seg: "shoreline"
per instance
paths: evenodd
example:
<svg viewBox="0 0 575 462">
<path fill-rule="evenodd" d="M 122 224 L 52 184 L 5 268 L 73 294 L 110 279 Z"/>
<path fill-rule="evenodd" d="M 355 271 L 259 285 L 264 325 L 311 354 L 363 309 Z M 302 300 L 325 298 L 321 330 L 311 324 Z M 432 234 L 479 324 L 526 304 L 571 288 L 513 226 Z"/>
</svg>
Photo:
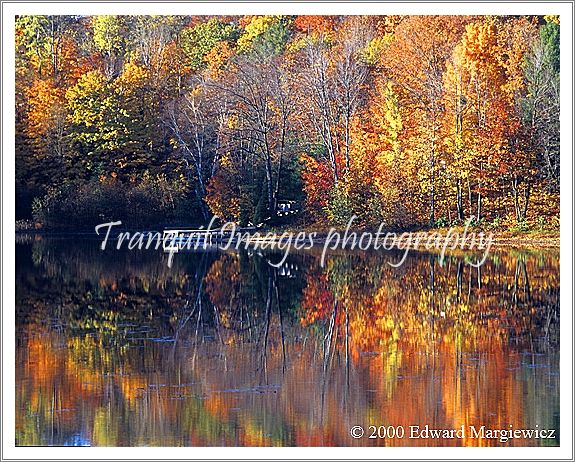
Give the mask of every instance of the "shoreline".
<svg viewBox="0 0 575 462">
<path fill-rule="evenodd" d="M 515 248 L 513 247 L 530 248 L 553 248 L 560 249 L 560 237 L 559 235 L 551 237 L 534 237 L 518 235 L 520 236 L 498 236 L 495 234 L 493 238 L 493 247 L 508 247 Z"/>
<path fill-rule="evenodd" d="M 496 248 L 528 248 L 536 249 L 541 248 L 560 249 L 560 231 L 532 231 L 511 233 L 507 231 L 489 231 L 478 228 L 470 228 L 469 233 L 485 234 L 492 233 L 492 246 Z M 84 239 L 101 239 L 102 235 L 98 235 L 93 231 L 82 230 L 74 231 L 63 231 L 34 229 L 24 230 L 20 229 L 15 231 L 15 236 L 23 238 L 29 237 L 34 239 L 43 238 L 71 238 L 78 237 Z M 311 230 L 277 229 L 258 230 L 261 237 L 253 238 L 253 242 L 281 242 L 282 233 L 291 233 L 295 236 L 301 232 L 311 233 Z M 449 228 L 437 228 L 433 229 L 423 229 L 407 231 L 388 231 L 400 236 L 404 233 L 415 233 L 424 232 L 428 234 L 437 233 L 445 236 Z M 313 239 L 313 247 L 324 245 L 328 235 L 327 231 L 317 231 Z M 121 231 L 132 233 L 139 232 L 147 233 L 164 232 L 156 230 L 127 230 Z M 349 233 L 355 233 L 359 235 L 364 232 L 374 232 L 366 229 L 350 229 Z M 453 228 L 455 232 L 461 233 L 463 229 Z M 341 234 L 345 233 L 345 230 L 336 230 Z M 117 235 L 109 237 L 117 240 Z"/>
</svg>

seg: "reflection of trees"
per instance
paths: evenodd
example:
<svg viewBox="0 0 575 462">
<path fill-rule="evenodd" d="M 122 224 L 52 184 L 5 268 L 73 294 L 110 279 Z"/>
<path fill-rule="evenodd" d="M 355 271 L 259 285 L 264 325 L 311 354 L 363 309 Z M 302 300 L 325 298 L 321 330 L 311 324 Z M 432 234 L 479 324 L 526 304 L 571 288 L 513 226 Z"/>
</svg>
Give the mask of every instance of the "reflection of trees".
<svg viewBox="0 0 575 462">
<path fill-rule="evenodd" d="M 376 255 L 359 257 L 332 257 L 325 269 L 311 269 L 308 273 L 308 282 L 303 293 L 301 322 L 304 326 L 319 324 L 329 327 L 336 302 L 341 304 L 336 317 L 336 324 L 344 327 L 346 315 L 350 318 L 350 341 L 355 359 L 362 353 L 376 351 L 390 342 L 400 342 L 403 349 L 432 349 L 435 342 L 452 342 L 458 349 L 467 348 L 492 349 L 507 341 L 520 342 L 531 341 L 543 334 L 547 341 L 538 343 L 533 348 L 545 348 L 558 343 L 559 274 L 557 261 L 552 257 L 519 255 L 497 255 L 478 270 L 455 258 L 448 258 L 441 266 L 437 258 L 430 256 L 409 259 L 403 266 L 397 269 L 382 263 Z M 537 285 L 530 280 L 529 273 L 536 275 Z"/>
<path fill-rule="evenodd" d="M 299 294 L 301 290 L 302 280 L 295 278 L 283 278 L 281 270 L 269 264 L 267 257 L 258 255 L 250 257 L 245 253 L 224 255 L 213 264 L 206 278 L 206 290 L 213 305 L 217 320 L 216 326 L 223 330 L 219 334 L 227 344 L 240 342 L 252 345 L 261 362 L 259 370 L 265 373 L 268 350 L 279 348 L 285 368 L 285 352 L 286 330 L 293 326 L 283 326 L 287 316 L 288 321 L 292 321 L 299 305 Z M 279 345 L 275 345 L 269 337 L 274 316 L 278 321 Z M 296 265 L 291 261 L 291 267 Z"/>
<path fill-rule="evenodd" d="M 350 445 L 349 427 L 356 424 L 431 425 L 448 428 L 464 424 L 483 424 L 497 428 L 536 425 L 558 428 L 558 368 L 559 269 L 557 256 L 519 253 L 496 254 L 479 272 L 454 256 L 441 265 L 435 257 L 414 254 L 400 269 L 388 266 L 383 255 L 331 256 L 326 268 L 320 268 L 315 256 L 290 256 L 291 273 L 273 268 L 267 261 L 274 256 L 243 253 L 178 255 L 171 270 L 153 253 L 103 255 L 81 247 L 64 249 L 49 243 L 35 244 L 33 266 L 30 246 L 19 252 L 17 272 L 17 440 L 19 444 L 64 444 L 84 441 L 102 445 Z M 378 444 L 434 444 L 407 440 L 374 442 Z M 464 444 L 486 445 L 494 442 L 470 440 Z M 512 444 L 530 444 L 520 439 Z"/>
<path fill-rule="evenodd" d="M 173 268 L 168 268 L 165 255 L 160 251 L 99 251 L 99 242 L 94 240 L 75 241 L 63 239 L 59 241 L 38 241 L 31 247 L 20 246 L 17 277 L 17 317 L 19 322 L 46 321 L 65 329 L 96 330 L 110 334 L 110 339 L 117 338 L 117 330 L 144 324 L 164 329 L 162 334 L 173 335 L 173 331 L 181 326 L 181 318 L 189 312 L 190 298 L 197 294 L 198 282 L 203 280 L 209 266 L 215 259 L 215 253 L 209 253 L 182 255 L 175 259 Z M 30 267 L 30 261 L 34 262 L 34 268 Z"/>
<path fill-rule="evenodd" d="M 369 381 L 363 387 L 376 389 L 383 395 L 403 403 L 387 410 L 378 421 L 391 421 L 405 425 L 412 423 L 428 424 L 430 418 L 448 423 L 449 428 L 481 422 L 501 429 L 509 422 L 524 422 L 524 410 L 520 405 L 523 392 L 509 363 L 515 364 L 516 370 L 532 367 L 532 374 L 543 376 L 536 361 L 539 353 L 553 352 L 558 345 L 559 287 L 559 262 L 551 256 L 497 255 L 478 270 L 455 258 L 448 259 L 442 267 L 434 256 L 409 259 L 399 270 L 384 264 L 374 256 L 361 258 L 340 256 L 332 258 L 324 271 L 312 270 L 302 298 L 302 325 L 317 326 L 333 344 L 338 340 L 343 362 L 347 365 L 348 348 L 357 367 L 356 373 Z M 401 397 L 412 392 L 403 376 L 416 374 L 425 377 L 425 388 L 415 401 L 404 401 Z M 366 355 L 377 357 L 377 367 L 371 361 L 368 375 L 363 369 Z M 530 399 L 544 394 L 530 386 Z M 550 413 L 540 419 L 553 424 L 555 417 Z M 515 353 L 522 350 L 531 352 L 528 356 Z M 434 412 L 426 415 L 426 407 Z"/>
</svg>

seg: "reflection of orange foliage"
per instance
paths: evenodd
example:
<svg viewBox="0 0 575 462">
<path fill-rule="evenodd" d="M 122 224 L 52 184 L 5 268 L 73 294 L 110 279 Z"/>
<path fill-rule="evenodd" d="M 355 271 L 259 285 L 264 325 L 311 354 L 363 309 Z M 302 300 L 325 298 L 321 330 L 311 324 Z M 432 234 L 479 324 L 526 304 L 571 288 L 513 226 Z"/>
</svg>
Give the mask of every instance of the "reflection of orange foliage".
<svg viewBox="0 0 575 462">
<path fill-rule="evenodd" d="M 314 323 L 319 319 L 326 318 L 334 311 L 335 298 L 330 289 L 329 283 L 325 274 L 313 272 L 308 275 L 307 284 L 303 292 L 302 300 L 302 304 L 304 308 L 304 316 L 301 320 L 302 325 L 306 326 Z"/>
<path fill-rule="evenodd" d="M 228 306 L 233 295 L 237 293 L 239 286 L 239 276 L 240 268 L 238 259 L 232 256 L 225 255 L 221 258 L 212 264 L 205 280 L 206 288 L 206 292 L 208 293 L 213 304 L 219 307 L 223 307 Z"/>
<path fill-rule="evenodd" d="M 339 284 L 337 274 L 329 265 L 323 274 L 310 274 L 302 302 L 302 326 L 321 321 L 329 325 L 333 311 L 327 308 L 337 292 L 341 308 L 336 319 L 335 333 L 340 339 L 337 345 L 342 354 L 347 340 L 353 361 L 359 365 L 364 363 L 361 354 L 366 353 L 378 359 L 370 362 L 369 375 L 377 392 L 396 401 L 378 418 L 373 418 L 373 422 L 386 422 L 396 425 L 426 424 L 432 420 L 423 410 L 435 408 L 437 402 L 426 402 L 428 395 L 418 393 L 418 400 L 402 399 L 413 395 L 411 380 L 397 379 L 405 373 L 422 375 L 422 381 L 428 383 L 431 366 L 433 381 L 438 382 L 437 396 L 440 400 L 443 418 L 441 428 L 457 428 L 463 425 L 486 425 L 491 428 L 507 428 L 510 423 L 521 426 L 525 419 L 521 408 L 516 405 L 522 398 L 522 386 L 508 364 L 521 363 L 521 356 L 505 352 L 510 323 L 514 323 L 516 333 L 529 331 L 531 312 L 502 303 L 501 293 L 529 291 L 532 298 L 537 294 L 545 298 L 544 287 L 558 283 L 556 272 L 551 268 L 537 287 L 528 281 L 525 272 L 540 273 L 539 262 L 529 259 L 522 272 L 521 261 L 506 258 L 495 267 L 489 264 L 483 270 L 480 283 L 466 266 L 460 276 L 470 294 L 465 297 L 452 285 L 458 275 L 436 265 L 427 267 L 427 272 L 433 272 L 433 290 L 429 289 L 430 279 L 420 279 L 426 268 L 418 265 L 396 279 L 392 269 L 382 268 L 386 274 L 380 287 L 375 285 L 373 293 L 354 286 L 356 278 L 348 277 Z M 495 441 L 468 439 L 455 444 L 470 445 L 493 445 Z M 450 444 L 445 442 L 387 441 L 386 444 Z M 365 267 L 357 268 L 358 276 L 369 272 L 370 264 L 367 260 Z M 513 444 L 528 444 L 523 440 Z"/>
<path fill-rule="evenodd" d="M 205 409 L 211 414 L 223 418 L 227 418 L 229 414 L 229 402 L 222 393 L 214 393 L 204 401 Z"/>
<path fill-rule="evenodd" d="M 369 257 L 357 260 L 353 266 L 337 266 L 335 257 L 325 270 L 309 269 L 302 299 L 302 317 L 290 325 L 275 312 L 270 316 L 266 346 L 258 334 L 249 341 L 231 333 L 235 314 L 230 300 L 241 284 L 239 258 L 224 255 L 212 265 L 205 282 L 208 295 L 221 314 L 228 307 L 222 341 L 197 342 L 197 350 L 158 343 L 148 344 L 146 350 L 103 345 L 100 334 L 72 337 L 62 343 L 62 334 L 32 325 L 17 350 L 17 432 L 20 441 L 37 441 L 28 436 L 54 425 L 60 432 L 92 434 L 94 444 L 204 445 L 272 446 L 276 445 L 323 446 L 366 444 L 349 438 L 349 428 L 354 425 L 429 425 L 435 428 L 457 428 L 463 425 L 485 425 L 490 428 L 525 428 L 536 424 L 552 427 L 555 398 L 549 398 L 549 385 L 558 391 L 558 378 L 549 374 L 550 370 L 525 367 L 521 349 L 516 349 L 523 333 L 541 334 L 533 320 L 540 303 L 559 284 L 556 260 L 501 258 L 497 265 L 487 264 L 481 277 L 464 267 L 435 265 L 426 258 L 414 259 L 399 273 Z M 405 440 L 370 440 L 369 445 L 439 445 L 490 446 L 501 444 L 494 440 Z M 316 336 L 312 324 L 330 324 L 337 294 L 338 305 L 329 351 L 323 333 Z M 529 445 L 541 443 L 533 440 L 510 440 L 506 445 Z M 553 369 L 556 358 L 550 354 L 539 360 L 534 356 L 530 361 L 548 361 Z M 510 344 L 510 331 L 516 339 Z"/>
<path fill-rule="evenodd" d="M 444 344 L 457 351 L 481 348 L 497 349 L 502 343 L 511 321 L 519 332 L 529 328 L 529 315 L 517 305 L 518 311 L 509 305 L 503 310 L 500 301 L 500 291 L 525 291 L 529 280 L 524 276 L 525 271 L 536 273 L 535 260 L 530 261 L 523 271 L 521 261 L 510 260 L 499 263 L 499 269 L 489 263 L 482 271 L 480 283 L 477 275 L 471 273 L 469 266 L 443 269 L 436 263 L 425 260 L 415 265 L 411 264 L 400 277 L 396 277 L 392 268 L 384 264 L 380 269 L 383 273 L 382 283 L 368 288 L 352 276 L 339 282 L 338 270 L 331 261 L 324 272 L 309 272 L 303 294 L 301 324 L 307 326 L 319 321 L 329 322 L 334 312 L 335 296 L 337 292 L 338 304 L 336 322 L 339 334 L 343 336 L 346 327 L 353 356 L 356 360 L 361 353 L 385 350 L 395 343 L 405 353 L 430 348 L 435 344 Z M 551 271 L 541 282 L 544 286 L 533 286 L 533 280 L 528 287 L 532 298 L 550 285 L 558 283 L 557 276 Z M 362 279 L 374 267 L 367 258 L 365 265 L 355 270 Z M 428 287 L 431 276 L 425 278 L 425 272 L 433 275 L 433 288 Z M 459 290 L 452 285 L 459 279 Z M 464 298 L 462 293 L 464 289 L 470 291 Z"/>
</svg>

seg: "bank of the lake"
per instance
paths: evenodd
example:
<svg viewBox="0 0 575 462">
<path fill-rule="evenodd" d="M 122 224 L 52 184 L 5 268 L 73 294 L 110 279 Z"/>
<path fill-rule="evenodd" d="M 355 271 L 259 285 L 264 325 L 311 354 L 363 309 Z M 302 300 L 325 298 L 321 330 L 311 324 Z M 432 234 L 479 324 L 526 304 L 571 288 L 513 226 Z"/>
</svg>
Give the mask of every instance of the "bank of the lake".
<svg viewBox="0 0 575 462">
<path fill-rule="evenodd" d="M 560 233 L 558 229 L 544 229 L 521 231 L 512 231 L 501 229 L 492 229 L 480 227 L 471 227 L 458 226 L 449 228 L 422 228 L 405 230 L 391 229 L 386 230 L 370 229 L 351 229 L 347 230 L 348 237 L 354 233 L 359 236 L 363 233 L 370 233 L 374 235 L 379 232 L 381 236 L 393 233 L 398 237 L 410 232 L 414 237 L 419 233 L 424 233 L 428 236 L 439 236 L 439 239 L 444 239 L 451 235 L 460 235 L 491 236 L 493 247 L 534 249 L 543 248 L 560 248 Z M 337 233 L 343 238 L 346 232 L 345 228 L 321 226 L 306 226 L 299 228 L 290 226 L 280 227 L 260 228 L 256 230 L 243 231 L 251 234 L 254 242 L 259 241 L 279 242 L 283 236 L 291 235 L 295 236 L 303 232 L 307 235 L 314 233 L 313 242 L 314 246 L 323 246 L 331 234 Z M 88 229 L 76 230 L 66 230 L 46 229 L 30 221 L 17 221 L 16 226 L 16 234 L 21 236 L 26 235 L 68 237 L 80 236 L 85 237 L 101 237 L 93 230 Z M 166 229 L 192 229 L 190 226 L 179 226 L 160 225 L 148 230 L 124 229 L 115 229 L 112 235 L 122 232 L 128 232 L 132 234 L 136 232 L 161 232 Z M 201 225 L 194 228 L 202 229 Z"/>
</svg>

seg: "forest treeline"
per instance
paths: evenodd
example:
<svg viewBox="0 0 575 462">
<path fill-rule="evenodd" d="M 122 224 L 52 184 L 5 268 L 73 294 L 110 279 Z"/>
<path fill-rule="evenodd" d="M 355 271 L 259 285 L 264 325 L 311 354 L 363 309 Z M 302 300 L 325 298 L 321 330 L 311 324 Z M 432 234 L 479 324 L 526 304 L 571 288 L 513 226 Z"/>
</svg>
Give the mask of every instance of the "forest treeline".
<svg viewBox="0 0 575 462">
<path fill-rule="evenodd" d="M 510 227 L 559 226 L 559 17 L 553 16 L 21 16 L 16 18 L 16 168 L 17 218 L 33 218 L 40 226 L 80 228 L 115 219 L 133 225 L 206 223 L 213 214 L 242 224 L 277 223 L 278 204 L 293 200 L 303 222 L 342 225 L 355 213 L 361 226 L 384 222 L 391 227 L 455 224 L 473 216 L 475 221 Z"/>
</svg>

